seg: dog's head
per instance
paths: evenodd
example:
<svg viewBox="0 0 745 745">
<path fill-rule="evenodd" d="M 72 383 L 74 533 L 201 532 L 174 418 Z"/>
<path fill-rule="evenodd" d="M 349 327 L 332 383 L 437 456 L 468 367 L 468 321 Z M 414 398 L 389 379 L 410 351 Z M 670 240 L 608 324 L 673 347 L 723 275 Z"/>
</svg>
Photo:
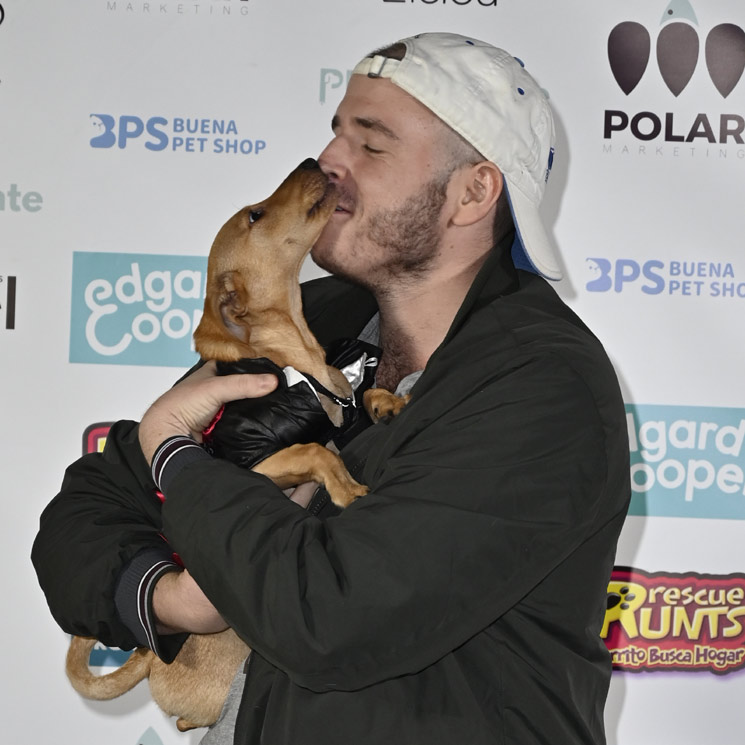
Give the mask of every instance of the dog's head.
<svg viewBox="0 0 745 745">
<path fill-rule="evenodd" d="M 290 174 L 269 198 L 245 207 L 231 217 L 219 231 L 211 248 L 208 265 L 207 296 L 205 300 L 205 316 L 210 316 L 213 321 L 221 320 L 231 333 L 245 340 L 245 329 L 236 328 L 253 312 L 286 304 L 289 284 L 297 284 L 300 267 L 335 208 L 338 199 L 335 188 L 314 159 L 307 159 Z"/>
<path fill-rule="evenodd" d="M 270 197 L 258 203 L 246 206 L 230 218 L 217 234 L 210 253 L 211 268 L 217 273 L 228 271 L 240 271 L 256 277 L 299 267 L 312 247 L 336 206 L 336 191 L 315 160 L 307 159 L 290 174 Z"/>
</svg>

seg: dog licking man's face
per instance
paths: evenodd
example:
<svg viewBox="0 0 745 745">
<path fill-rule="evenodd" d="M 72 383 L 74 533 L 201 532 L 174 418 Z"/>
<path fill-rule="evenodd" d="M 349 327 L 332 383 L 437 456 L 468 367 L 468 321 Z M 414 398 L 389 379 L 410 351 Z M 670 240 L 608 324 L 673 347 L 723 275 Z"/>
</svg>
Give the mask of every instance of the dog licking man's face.
<svg viewBox="0 0 745 745">
<path fill-rule="evenodd" d="M 226 222 L 217 234 L 214 243 L 219 249 L 211 252 L 210 259 L 220 263 L 210 269 L 214 275 L 241 267 L 248 277 L 261 277 L 263 264 L 271 257 L 272 262 L 281 266 L 284 271 L 296 276 L 304 260 L 336 206 L 338 198 L 337 189 L 313 159 L 307 159 L 288 176 L 271 196 L 261 202 L 243 208 Z"/>
</svg>

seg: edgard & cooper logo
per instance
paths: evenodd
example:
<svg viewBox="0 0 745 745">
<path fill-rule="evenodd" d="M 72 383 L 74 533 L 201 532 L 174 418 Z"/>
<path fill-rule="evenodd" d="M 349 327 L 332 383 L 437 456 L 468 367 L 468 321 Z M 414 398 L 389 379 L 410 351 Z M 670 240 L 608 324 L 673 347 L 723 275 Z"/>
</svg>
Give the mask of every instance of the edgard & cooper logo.
<svg viewBox="0 0 745 745">
<path fill-rule="evenodd" d="M 671 0 L 663 11 L 653 56 L 651 32 L 638 21 L 623 21 L 611 30 L 608 39 L 608 60 L 612 74 L 621 91 L 629 98 L 645 75 L 651 78 L 655 72 L 648 69 L 650 60 L 654 56 L 658 78 L 679 102 L 672 111 L 629 111 L 624 108 L 606 109 L 604 117 L 604 140 L 609 141 L 624 133 L 640 143 L 655 143 L 657 156 L 664 154 L 663 143 L 674 145 L 673 155 L 687 154 L 709 156 L 708 149 L 694 146 L 744 144 L 745 119 L 740 111 L 719 111 L 713 102 L 709 111 L 701 112 L 689 108 L 698 104 L 707 87 L 700 84 L 695 90 L 695 100 L 681 95 L 688 87 L 697 72 L 707 75 L 708 89 L 717 91 L 725 100 L 738 85 L 745 69 L 745 30 L 728 19 L 703 30 L 690 0 Z M 613 145 L 609 142 L 604 145 L 604 152 L 613 153 Z M 704 39 L 704 59 L 700 61 L 701 39 Z M 645 145 L 638 145 L 638 154 L 646 154 Z M 727 157 L 725 148 L 719 150 L 718 157 Z M 745 150 L 738 150 L 738 157 L 745 157 Z M 623 152 L 631 152 L 627 143 Z"/>
<path fill-rule="evenodd" d="M 608 588 L 607 610 L 601 635 L 610 652 L 614 669 L 635 672 L 674 671 L 697 672 L 707 671 L 721 675 L 745 668 L 745 574 L 714 575 L 691 572 L 683 574 L 664 572 L 648 573 L 640 569 L 625 567 L 615 567 Z"/>
<path fill-rule="evenodd" d="M 165 150 L 193 153 L 207 153 L 237 155 L 260 155 L 267 147 L 266 139 L 243 137 L 233 119 L 220 119 L 177 117 L 171 119 L 161 116 L 152 116 L 146 119 L 133 115 L 99 114 L 89 114 L 93 133 L 90 142 L 92 148 L 106 149 L 114 147 L 124 149 L 135 142 L 150 151 L 158 152 Z"/>
<path fill-rule="evenodd" d="M 641 262 L 629 258 L 610 259 L 602 257 L 588 257 L 586 261 L 588 280 L 585 286 L 586 291 L 598 293 L 635 291 L 648 295 L 721 298 L 726 299 L 745 298 L 745 281 L 738 280 L 732 262 L 663 260 L 651 259 Z"/>
<path fill-rule="evenodd" d="M 92 667 L 120 667 L 128 659 L 132 652 L 106 646 L 99 642 L 97 642 L 91 652 L 88 664 Z"/>
<path fill-rule="evenodd" d="M 745 441 L 745 409 L 680 406 L 626 404 L 626 413 L 630 452 L 630 465 L 632 495 L 629 514 L 634 515 L 745 520 L 745 473 L 743 469 L 743 445 Z"/>
<path fill-rule="evenodd" d="M 73 258 L 72 302 L 71 314 L 70 362 L 189 367 L 197 360 L 192 344 L 192 335 L 201 318 L 204 299 L 207 262 L 206 257 L 85 252 L 75 252 Z"/>
</svg>

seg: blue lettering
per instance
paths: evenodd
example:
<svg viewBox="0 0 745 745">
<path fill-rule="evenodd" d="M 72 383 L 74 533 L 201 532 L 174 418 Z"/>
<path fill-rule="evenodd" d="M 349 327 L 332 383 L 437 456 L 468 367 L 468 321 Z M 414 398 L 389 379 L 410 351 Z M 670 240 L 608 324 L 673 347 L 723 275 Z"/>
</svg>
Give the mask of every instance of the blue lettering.
<svg viewBox="0 0 745 745">
<path fill-rule="evenodd" d="M 140 136 L 144 130 L 144 125 L 142 121 L 138 116 L 120 116 L 118 145 L 120 149 L 125 149 L 128 139 L 132 139 Z"/>
<path fill-rule="evenodd" d="M 621 292 L 625 283 L 636 281 L 640 274 L 640 269 L 639 265 L 636 261 L 627 259 L 620 259 L 616 262 L 615 279 L 615 284 L 614 289 L 616 293 Z"/>
<path fill-rule="evenodd" d="M 166 126 L 168 123 L 167 119 L 160 117 L 151 117 L 147 123 L 147 131 L 157 142 L 147 142 L 145 145 L 146 148 L 153 151 L 159 151 L 165 149 L 168 144 L 168 136 L 163 132 L 157 129 L 157 125 Z"/>
<path fill-rule="evenodd" d="M 90 141 L 90 145 L 95 148 L 110 148 L 115 144 L 116 138 L 114 131 L 116 121 L 112 116 L 104 114 L 92 114 L 90 115 L 94 129 L 98 133 Z"/>
<path fill-rule="evenodd" d="M 611 289 L 612 285 L 612 280 L 610 275 L 611 265 L 609 260 L 602 258 L 588 258 L 587 260 L 591 273 L 599 275 L 587 283 L 586 290 L 593 292 L 605 292 Z"/>
<path fill-rule="evenodd" d="M 664 279 L 653 271 L 655 269 L 664 269 L 664 263 L 657 260 L 651 260 L 644 263 L 643 268 L 643 274 L 645 278 L 650 280 L 654 283 L 651 285 L 644 285 L 641 290 L 646 294 L 658 294 L 662 292 L 665 284 Z"/>
</svg>

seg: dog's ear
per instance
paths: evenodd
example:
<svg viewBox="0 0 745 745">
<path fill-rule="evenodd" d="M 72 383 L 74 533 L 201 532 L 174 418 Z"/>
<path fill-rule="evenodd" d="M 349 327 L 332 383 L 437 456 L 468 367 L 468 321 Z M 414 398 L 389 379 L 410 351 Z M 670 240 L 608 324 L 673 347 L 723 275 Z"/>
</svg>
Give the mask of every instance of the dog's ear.
<svg viewBox="0 0 745 745">
<path fill-rule="evenodd" d="M 232 333 L 237 335 L 247 342 L 249 331 L 245 324 L 245 317 L 248 311 L 248 293 L 240 273 L 235 271 L 228 271 L 218 276 L 217 280 L 218 288 L 218 302 L 219 312 L 224 324 Z"/>
</svg>

